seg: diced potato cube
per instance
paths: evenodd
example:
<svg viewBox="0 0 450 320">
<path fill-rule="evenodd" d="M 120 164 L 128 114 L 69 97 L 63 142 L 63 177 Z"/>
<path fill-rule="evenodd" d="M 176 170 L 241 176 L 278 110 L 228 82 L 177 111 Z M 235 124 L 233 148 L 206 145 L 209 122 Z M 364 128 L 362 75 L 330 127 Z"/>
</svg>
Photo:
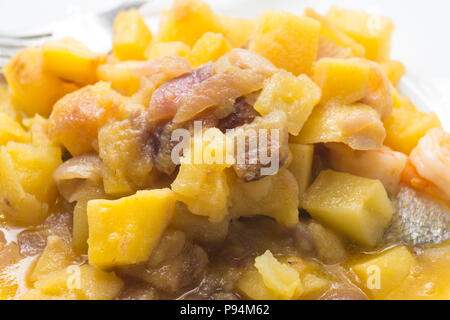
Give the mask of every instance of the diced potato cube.
<svg viewBox="0 0 450 320">
<path fill-rule="evenodd" d="M 199 0 L 176 0 L 170 10 L 163 13 L 158 35 L 158 41 L 164 42 L 173 41 L 181 41 L 192 47 L 199 38 L 206 32 L 223 33 L 223 29 L 219 19 L 213 12 L 209 5 Z"/>
<path fill-rule="evenodd" d="M 265 177 L 259 180 L 250 182 L 245 182 L 240 179 L 232 172 L 228 172 L 228 179 L 231 195 L 231 204 L 230 211 L 233 217 L 262 215 L 271 217 L 281 224 L 290 227 L 295 226 L 298 222 L 298 208 L 299 204 L 298 195 L 298 188 L 295 177 L 286 169 L 280 169 L 277 174 Z"/>
<path fill-rule="evenodd" d="M 266 58 L 279 68 L 283 68 L 297 76 L 304 73 L 308 75 L 312 75 L 312 67 L 317 57 L 320 29 L 320 23 L 313 19 L 306 17 L 300 17 L 291 13 L 273 10 L 269 10 L 264 12 L 258 21 L 257 27 L 250 49 Z"/>
<path fill-rule="evenodd" d="M 9 141 L 20 142 L 26 142 L 29 138 L 28 134 L 20 124 L 13 119 L 6 113 L 0 111 L 0 145 L 6 145 Z"/>
<path fill-rule="evenodd" d="M 256 270 L 248 270 L 242 275 L 237 284 L 237 288 L 240 293 L 246 298 L 254 300 L 279 300 L 279 297 L 272 291 L 268 289 L 265 285 L 262 277 L 260 273 Z"/>
<path fill-rule="evenodd" d="M 313 217 L 347 236 L 355 242 L 363 246 L 372 247 L 377 244 L 390 221 L 393 213 L 393 207 L 381 182 L 377 180 L 368 179 L 355 176 L 345 173 L 341 173 L 330 170 L 326 170 L 321 172 L 314 182 L 307 190 L 304 201 L 304 207 Z"/>
<path fill-rule="evenodd" d="M 303 127 L 299 135 L 291 138 L 292 142 L 303 144 L 310 144 L 332 142 L 341 142 L 346 144 L 356 150 L 368 150 L 381 148 L 386 135 L 386 132 L 376 110 L 364 104 L 356 103 L 348 105 L 335 104 L 321 105 L 315 107 L 311 115 Z"/>
<path fill-rule="evenodd" d="M 303 74 L 297 77 L 286 71 L 279 71 L 272 76 L 266 83 L 264 88 L 255 103 L 254 107 L 260 114 L 265 115 L 277 110 L 280 110 L 286 113 L 288 121 L 288 132 L 293 135 L 298 135 L 298 134 L 314 108 L 320 100 L 321 94 L 320 88 L 311 80 L 307 76 Z"/>
<path fill-rule="evenodd" d="M 306 8 L 304 14 L 306 16 L 312 18 L 320 22 L 321 26 L 320 33 L 321 37 L 320 41 L 321 43 L 325 37 L 325 41 L 329 41 L 335 45 L 335 46 L 344 50 L 350 49 L 351 56 L 358 57 L 365 57 L 365 48 L 361 45 L 334 26 L 327 18 L 319 14 L 310 8 Z M 319 57 L 326 57 L 320 53 L 320 43 L 319 45 Z"/>
<path fill-rule="evenodd" d="M 334 25 L 356 41 L 365 47 L 366 58 L 375 61 L 381 62 L 389 59 L 391 40 L 391 36 L 395 26 L 389 18 L 372 15 L 364 12 L 345 9 L 341 9 L 335 6 L 331 7 L 326 16 Z"/>
<path fill-rule="evenodd" d="M 185 205 L 178 203 L 173 217 L 171 222 L 171 226 L 176 229 L 184 232 L 191 238 L 197 242 L 205 244 L 212 244 L 221 243 L 227 236 L 230 222 L 229 218 L 217 223 L 210 222 L 208 218 L 193 214 L 187 209 Z"/>
<path fill-rule="evenodd" d="M 370 66 L 368 64 L 358 60 L 348 59 L 325 58 L 318 61 L 314 68 L 314 81 L 318 84 L 322 91 L 322 102 L 325 103 L 331 101 L 346 104 L 355 102 L 361 100 L 366 95 L 369 81 Z"/>
<path fill-rule="evenodd" d="M 70 265 L 74 263 L 74 255 L 72 251 L 70 246 L 63 240 L 57 236 L 49 236 L 47 239 L 47 244 L 43 252 L 37 261 L 34 267 L 28 277 L 29 281 L 32 283 L 45 277 L 49 275 L 50 273 L 64 269 Z"/>
<path fill-rule="evenodd" d="M 263 255 L 255 258 L 255 267 L 261 275 L 264 283 L 268 290 L 273 292 L 275 295 L 281 299 L 290 299 L 297 298 L 302 291 L 303 290 L 301 281 L 299 275 L 296 270 L 289 266 L 290 265 L 280 263 L 272 254 L 268 249 Z"/>
<path fill-rule="evenodd" d="M 59 40 L 46 42 L 43 46 L 43 69 L 65 80 L 77 83 L 84 85 L 93 83 L 97 81 L 96 72 L 97 67 L 105 58 L 104 56 L 96 54 L 93 52 L 83 44 L 75 39 L 68 37 Z"/>
<path fill-rule="evenodd" d="M 0 211 L 5 214 L 7 218 L 17 223 L 24 225 L 33 225 L 42 222 L 49 213 L 49 208 L 54 202 L 57 195 L 57 189 L 52 177 L 53 172 L 62 162 L 60 149 L 52 146 L 33 146 L 29 144 L 11 142 L 4 146 L 0 147 L 0 200 Z"/>
<path fill-rule="evenodd" d="M 202 135 L 197 134 L 191 143 L 190 150 L 185 150 L 181 161 L 181 165 L 177 177 L 171 186 L 176 195 L 178 200 L 186 204 L 191 213 L 209 217 L 210 222 L 221 222 L 228 214 L 229 190 L 226 176 L 224 170 L 232 165 L 233 161 L 229 161 L 226 151 L 226 147 L 228 143 L 227 138 L 218 128 L 205 130 Z M 208 141 L 207 136 L 214 137 Z"/>
<path fill-rule="evenodd" d="M 416 261 L 414 257 L 407 247 L 403 246 L 399 246 L 370 258 L 368 260 L 350 265 L 351 270 L 355 272 L 361 281 L 361 284 L 366 293 L 374 299 L 382 299 L 390 292 L 401 284 L 405 278 L 409 275 L 416 263 Z"/>
<path fill-rule="evenodd" d="M 384 122 L 384 126 L 386 129 L 386 137 L 384 144 L 394 150 L 409 154 L 417 145 L 419 141 L 430 129 L 441 126 L 440 120 L 435 113 L 428 113 L 422 112 L 412 105 L 407 103 L 393 108 L 392 113 Z"/>
<path fill-rule="evenodd" d="M 144 132 L 134 128 L 131 121 L 129 119 L 119 122 L 115 122 L 108 124 L 101 128 L 98 135 L 99 155 L 103 162 L 103 181 L 105 192 L 110 195 L 121 196 L 133 194 L 138 190 L 149 186 L 155 176 L 152 173 L 152 160 L 150 154 L 143 152 L 143 145 L 142 141 Z"/>
<path fill-rule="evenodd" d="M 114 272 L 106 272 L 88 264 L 80 266 L 70 266 L 65 269 L 55 272 L 47 277 L 35 282 L 35 287 L 41 295 L 50 297 L 74 300 L 112 300 L 117 296 L 124 286 L 123 281 L 116 276 Z"/>
<path fill-rule="evenodd" d="M 186 58 L 190 55 L 191 50 L 189 46 L 180 41 L 174 41 L 170 42 L 157 42 L 149 45 L 146 50 L 145 55 L 147 59 L 149 59 L 171 55 L 175 55 Z"/>
<path fill-rule="evenodd" d="M 196 41 L 189 56 L 189 61 L 191 62 L 192 66 L 197 67 L 205 63 L 210 62 L 214 62 L 232 49 L 227 39 L 221 34 L 217 34 L 210 32 L 206 32 L 200 39 Z"/>
<path fill-rule="evenodd" d="M 228 201 L 229 191 L 226 176 L 223 170 L 218 168 L 214 165 L 200 164 L 188 164 L 182 163 L 177 177 L 171 186 L 176 195 L 178 200 L 186 204 L 190 211 L 195 214 L 209 217 L 211 222 L 221 222 L 228 214 Z"/>
<path fill-rule="evenodd" d="M 293 174 L 296 179 L 299 191 L 299 208 L 302 208 L 302 203 L 305 191 L 311 182 L 311 175 L 314 152 L 314 145 L 289 144 L 289 148 L 292 155 L 292 160 L 289 166 L 289 171 Z"/>
<path fill-rule="evenodd" d="M 123 265 L 135 264 L 147 260 L 170 221 L 175 209 L 175 195 L 170 189 L 157 189 L 148 191 L 139 191 L 135 195 L 115 200 L 90 200 L 87 207 L 89 230 L 88 250 L 89 264 L 103 268 L 106 268 Z"/>
<path fill-rule="evenodd" d="M 12 99 L 21 111 L 25 112 L 28 116 L 32 116 L 36 113 L 47 117 L 50 113 L 55 102 L 66 94 L 77 89 L 76 85 L 63 81 L 56 76 L 44 70 L 43 65 L 43 53 L 42 48 L 37 48 L 31 47 L 23 50 L 17 54 L 4 66 L 3 71 L 6 79 L 12 91 Z"/>
<path fill-rule="evenodd" d="M 144 53 L 152 38 L 152 35 L 143 18 L 136 9 L 131 9 L 131 10 L 120 12 L 117 16 L 114 22 L 113 47 L 113 55 L 122 60 L 145 60 L 145 56 Z"/>
<path fill-rule="evenodd" d="M 120 120 L 128 117 L 128 112 L 123 105 L 123 97 L 111 89 L 109 84 L 105 82 L 99 82 L 97 84 L 85 87 L 77 91 L 67 95 L 56 103 L 50 118 L 50 125 L 49 132 L 51 137 L 65 146 L 70 153 L 74 156 L 90 152 L 94 150 L 93 145 L 97 138 L 98 130 L 111 119 Z"/>
<path fill-rule="evenodd" d="M 253 20 L 231 17 L 223 15 L 222 14 L 219 18 L 224 29 L 223 33 L 233 47 L 237 48 L 241 48 L 245 46 L 254 32 L 256 28 L 256 22 Z"/>
<path fill-rule="evenodd" d="M 393 60 L 389 60 L 382 63 L 381 62 L 381 66 L 389 79 L 393 86 L 396 86 L 404 75 L 405 75 L 406 71 L 404 64 L 402 62 Z"/>
</svg>

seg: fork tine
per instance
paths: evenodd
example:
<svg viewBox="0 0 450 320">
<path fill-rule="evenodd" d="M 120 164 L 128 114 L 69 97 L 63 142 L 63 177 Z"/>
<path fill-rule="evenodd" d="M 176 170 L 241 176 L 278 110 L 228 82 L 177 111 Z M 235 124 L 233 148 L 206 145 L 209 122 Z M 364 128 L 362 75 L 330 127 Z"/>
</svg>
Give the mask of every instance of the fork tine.
<svg viewBox="0 0 450 320">
<path fill-rule="evenodd" d="M 8 34 L 0 32 L 0 38 L 11 39 L 15 39 L 30 40 L 34 39 L 47 38 L 52 36 L 52 33 L 50 32 L 45 32 L 33 34 L 21 33 L 8 33 Z"/>
<path fill-rule="evenodd" d="M 27 38 L 1 37 L 0 35 L 0 48 L 22 48 L 32 46 L 38 46 L 42 44 L 47 40 L 51 38 L 47 37 L 33 38 Z"/>
</svg>

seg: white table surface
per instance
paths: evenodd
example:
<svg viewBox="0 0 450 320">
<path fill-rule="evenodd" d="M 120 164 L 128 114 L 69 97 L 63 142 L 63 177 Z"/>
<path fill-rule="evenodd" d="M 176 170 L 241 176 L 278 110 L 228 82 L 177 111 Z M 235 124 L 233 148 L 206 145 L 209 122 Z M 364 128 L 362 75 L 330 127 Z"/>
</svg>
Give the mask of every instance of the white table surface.
<svg viewBox="0 0 450 320">
<path fill-rule="evenodd" d="M 311 7 L 320 12 L 325 12 L 330 5 L 337 4 L 342 7 L 360 9 L 391 17 L 396 25 L 392 43 L 392 58 L 403 61 L 408 69 L 408 74 L 401 83 L 401 88 L 420 107 L 426 110 L 432 110 L 438 113 L 446 129 L 450 131 L 450 19 L 447 14 L 450 10 L 450 1 L 446 0 L 268 0 L 206 0 L 216 12 L 239 17 L 253 17 L 258 15 L 265 9 L 269 8 L 285 10 L 300 14 L 305 7 Z M 34 28 L 39 28 L 71 15 L 87 12 L 106 10 L 126 1 L 124 0 L 0 0 L 0 32 Z M 163 7 L 169 7 L 172 1 L 168 0 L 150 0 L 141 12 L 149 14 L 148 23 L 154 31 L 157 22 L 152 13 L 157 12 Z"/>
</svg>

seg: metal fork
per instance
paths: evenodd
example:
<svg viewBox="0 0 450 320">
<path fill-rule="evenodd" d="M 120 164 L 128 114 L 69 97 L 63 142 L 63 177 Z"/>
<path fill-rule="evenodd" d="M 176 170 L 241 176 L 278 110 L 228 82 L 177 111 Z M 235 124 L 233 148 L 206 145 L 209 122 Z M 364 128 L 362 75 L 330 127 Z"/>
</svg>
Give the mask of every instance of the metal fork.
<svg viewBox="0 0 450 320">
<path fill-rule="evenodd" d="M 141 0 L 139 1 L 128 1 L 110 10 L 95 14 L 91 13 L 79 15 L 57 22 L 39 30 L 34 30 L 30 32 L 25 32 L 9 34 L 0 33 L 0 76 L 1 74 L 1 67 L 16 53 L 26 47 L 33 46 L 40 46 L 46 41 L 53 39 L 58 39 L 66 36 L 70 36 L 80 41 L 96 52 L 110 52 L 112 45 L 112 29 L 115 16 L 121 11 L 133 8 L 138 8 L 145 2 Z"/>
</svg>

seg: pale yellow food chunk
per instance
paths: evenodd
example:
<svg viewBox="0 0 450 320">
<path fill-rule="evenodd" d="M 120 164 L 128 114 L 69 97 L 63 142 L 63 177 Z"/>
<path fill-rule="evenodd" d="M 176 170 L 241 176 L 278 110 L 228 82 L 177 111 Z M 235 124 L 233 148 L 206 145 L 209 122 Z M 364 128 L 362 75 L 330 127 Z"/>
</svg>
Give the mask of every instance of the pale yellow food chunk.
<svg viewBox="0 0 450 320">
<path fill-rule="evenodd" d="M 186 235 L 194 240 L 203 244 L 215 244 L 223 242 L 228 234 L 230 219 L 225 219 L 217 223 L 211 222 L 208 218 L 191 213 L 183 203 L 178 203 L 173 217 L 171 223 L 171 227 L 186 233 Z"/>
<path fill-rule="evenodd" d="M 89 264 L 103 268 L 140 263 L 147 260 L 170 221 L 174 212 L 176 199 L 173 192 L 168 189 L 157 189 L 148 191 L 139 191 L 135 195 L 115 200 L 89 200 L 87 209 L 89 230 L 88 250 Z"/>
<path fill-rule="evenodd" d="M 221 222 L 228 214 L 229 189 L 226 176 L 224 170 L 232 165 L 234 160 L 228 161 L 226 152 L 227 138 L 219 129 L 215 128 L 203 131 L 203 136 L 197 135 L 195 136 L 189 149 L 185 151 L 181 160 L 181 165 L 177 177 L 171 186 L 176 195 L 178 200 L 186 204 L 191 213 L 202 216 L 207 216 L 211 222 Z M 211 138 L 210 142 L 206 137 L 209 134 Z"/>
<path fill-rule="evenodd" d="M 231 46 L 227 39 L 221 34 L 209 32 L 207 32 L 198 40 L 196 42 L 192 48 L 191 52 L 189 56 L 189 60 L 193 67 L 197 67 L 205 63 L 210 62 L 214 62 L 222 56 L 231 50 Z"/>
<path fill-rule="evenodd" d="M 390 292 L 401 284 L 410 273 L 417 263 L 413 255 L 406 246 L 398 246 L 362 262 L 358 262 L 349 266 L 355 272 L 361 281 L 361 285 L 368 295 L 375 299 L 382 299 Z"/>
<path fill-rule="evenodd" d="M 120 120 L 127 117 L 129 113 L 123 105 L 123 97 L 119 94 L 111 89 L 110 84 L 105 82 L 99 82 L 94 85 L 87 86 L 77 91 L 67 95 L 56 103 L 50 117 L 50 122 L 49 133 L 51 137 L 62 144 L 74 156 L 94 151 L 94 147 L 93 143 L 96 141 L 99 129 L 109 121 L 114 120 Z"/>
<path fill-rule="evenodd" d="M 176 179 L 171 185 L 172 189 L 176 194 L 178 200 L 186 204 L 190 211 L 195 214 L 209 217 L 210 221 L 215 222 L 221 222 L 228 214 L 228 202 L 229 190 L 225 173 L 223 169 L 214 165 L 200 164 L 182 164 Z"/>
<path fill-rule="evenodd" d="M 331 43 L 338 51 L 345 52 L 347 56 L 361 57 L 365 57 L 365 48 L 343 32 L 334 26 L 328 18 L 321 15 L 316 12 L 310 8 L 306 8 L 304 14 L 306 16 L 312 18 L 320 22 L 321 26 L 320 33 L 321 37 L 319 43 L 319 49 L 318 58 L 330 57 L 327 53 L 320 50 L 326 48 L 326 44 L 325 46 L 324 43 Z"/>
<path fill-rule="evenodd" d="M 265 86 L 255 103 L 254 107 L 261 115 L 265 115 L 277 110 L 280 110 L 286 113 L 288 122 L 287 126 L 290 134 L 294 135 L 298 135 L 304 124 L 310 115 L 313 109 L 319 102 L 321 95 L 320 88 L 310 79 L 305 75 L 301 75 L 297 77 L 290 73 L 285 71 L 279 71 L 266 81 Z"/>
<path fill-rule="evenodd" d="M 320 23 L 313 19 L 306 17 L 300 17 L 287 12 L 272 10 L 266 10 L 259 19 L 250 49 L 260 55 L 266 58 L 273 63 L 276 67 L 285 69 L 297 76 L 304 73 L 308 75 L 312 75 L 312 67 L 317 57 L 320 29 Z"/>
<path fill-rule="evenodd" d="M 113 55 L 121 60 L 145 60 L 145 56 L 144 53 L 152 38 L 152 35 L 143 18 L 136 9 L 131 9 L 131 10 L 120 12 L 117 16 L 114 22 L 113 47 Z"/>
<path fill-rule="evenodd" d="M 385 119 L 384 126 L 386 129 L 386 134 L 385 145 L 395 150 L 408 154 L 416 147 L 420 139 L 431 129 L 441 126 L 440 120 L 435 113 L 427 113 L 420 111 L 408 101 L 405 101 L 396 106 L 395 103 L 391 115 Z"/>
<path fill-rule="evenodd" d="M 381 182 L 377 180 L 368 179 L 355 176 L 345 173 L 341 173 L 330 170 L 326 170 L 321 172 L 314 182 L 307 190 L 304 201 L 304 207 L 312 216 L 325 224 L 349 237 L 353 241 L 363 246 L 372 247 L 377 244 L 390 221 L 393 213 L 393 207 Z"/>
<path fill-rule="evenodd" d="M 21 299 L 40 300 L 53 299 L 84 300 L 110 300 L 115 298 L 122 289 L 124 285 L 122 280 L 116 276 L 114 272 L 106 272 L 90 265 L 87 264 L 80 266 L 73 265 L 53 273 L 47 277 L 40 280 L 36 281 L 34 285 L 37 291 L 32 291 L 30 295 L 25 294 Z"/>
<path fill-rule="evenodd" d="M 99 155 L 103 162 L 102 172 L 104 189 L 107 194 L 118 196 L 130 195 L 137 191 L 149 186 L 154 179 L 154 175 L 152 175 L 152 161 L 150 155 L 143 151 L 143 138 L 144 132 L 135 127 L 130 120 L 126 120 L 119 122 L 115 122 L 108 124 L 101 128 L 98 135 Z"/>
<path fill-rule="evenodd" d="M 77 83 L 84 85 L 93 83 L 97 81 L 96 72 L 97 67 L 105 58 L 104 56 L 94 53 L 90 49 L 74 38 L 67 37 L 60 40 L 46 42 L 43 46 L 43 66 L 45 70 L 65 80 Z"/>
<path fill-rule="evenodd" d="M 29 138 L 27 133 L 21 125 L 12 118 L 6 113 L 0 111 L 0 145 L 6 145 L 9 141 L 20 142 L 26 142 Z"/>
<path fill-rule="evenodd" d="M 298 222 L 298 209 L 299 203 L 298 188 L 296 180 L 292 173 L 285 169 L 281 169 L 275 175 L 267 176 L 259 180 L 250 182 L 245 182 L 240 179 L 232 172 L 228 172 L 228 180 L 231 196 L 231 203 L 230 212 L 234 217 L 245 216 L 249 217 L 257 215 L 269 216 L 273 218 L 279 223 L 286 226 L 291 227 L 295 226 Z"/>
<path fill-rule="evenodd" d="M 260 273 L 256 270 L 251 269 L 243 273 L 237 284 L 237 290 L 246 298 L 254 300 L 279 300 L 278 296 L 272 291 L 268 289 L 265 285 L 262 277 Z"/>
<path fill-rule="evenodd" d="M 403 76 L 405 75 L 406 71 L 404 64 L 402 62 L 393 60 L 389 60 L 382 63 L 381 62 L 381 66 L 393 86 L 397 86 L 397 85 Z"/>
<path fill-rule="evenodd" d="M 49 146 L 35 146 L 28 144 L 11 142 L 4 146 L 0 146 L 0 199 L 0 210 L 7 218 L 16 223 L 23 225 L 33 225 L 42 222 L 49 213 L 49 207 L 53 205 L 57 195 L 57 191 L 56 186 L 52 178 L 52 174 L 62 162 L 60 148 Z"/>
<path fill-rule="evenodd" d="M 197 40 L 201 38 L 204 33 L 208 32 L 219 33 L 223 33 L 223 28 L 218 17 L 214 14 L 209 5 L 199 0 L 175 0 L 171 9 L 162 14 L 159 32 L 157 37 L 158 41 L 164 42 L 175 41 L 181 41 L 189 46 L 193 46 Z"/>
<path fill-rule="evenodd" d="M 230 42 L 233 47 L 237 48 L 241 48 L 245 46 L 254 32 L 256 28 L 256 21 L 248 19 L 238 18 L 222 15 L 219 18 L 223 27 L 223 33 Z"/>
<path fill-rule="evenodd" d="M 390 19 L 385 17 L 372 15 L 364 12 L 345 9 L 341 9 L 335 6 L 331 7 L 326 16 L 335 26 L 359 43 L 365 47 L 365 52 L 366 58 L 375 61 L 381 62 L 389 59 L 391 40 L 391 36 L 394 29 L 394 25 Z"/>
<path fill-rule="evenodd" d="M 299 208 L 301 208 L 304 195 L 307 188 L 311 182 L 311 175 L 314 152 L 314 145 L 309 145 L 295 144 L 291 143 L 289 146 L 290 151 L 292 155 L 292 159 L 289 165 L 289 171 L 293 174 L 296 179 L 299 191 Z"/>
<path fill-rule="evenodd" d="M 43 252 L 37 261 L 34 267 L 28 277 L 29 281 L 32 283 L 43 278 L 44 278 L 54 271 L 58 271 L 65 268 L 74 263 L 74 255 L 70 247 L 64 240 L 57 236 L 49 236 L 47 239 L 47 244 Z"/>
<path fill-rule="evenodd" d="M 15 105 L 28 116 L 32 116 L 37 113 L 43 116 L 49 115 L 55 102 L 66 94 L 79 88 L 74 84 L 66 82 L 54 75 L 44 70 L 43 63 L 43 52 L 42 48 L 29 47 L 16 54 L 3 68 L 3 72 L 12 92 L 12 100 Z"/>
<path fill-rule="evenodd" d="M 149 59 L 171 55 L 175 55 L 186 58 L 188 57 L 191 51 L 190 47 L 184 43 L 180 41 L 174 41 L 170 42 L 157 42 L 153 44 L 151 43 L 147 48 L 145 54 L 146 58 Z"/>
<path fill-rule="evenodd" d="M 332 101 L 342 103 L 344 104 L 351 103 L 361 100 L 366 95 L 369 79 L 370 68 L 368 64 L 358 60 L 348 59 L 325 58 L 318 61 L 314 68 L 314 81 L 318 84 L 322 91 L 322 102 L 324 103 Z"/>
<path fill-rule="evenodd" d="M 380 121 L 378 112 L 365 104 L 356 103 L 348 105 L 336 104 L 320 105 L 315 108 L 297 137 L 292 138 L 292 142 L 303 144 L 310 144 L 332 142 L 341 142 L 346 144 L 356 150 L 368 150 L 381 148 L 386 135 L 386 132 L 382 122 Z"/>
<path fill-rule="evenodd" d="M 302 291 L 302 284 L 298 274 L 295 269 L 292 268 L 288 265 L 280 263 L 272 254 L 268 249 L 264 254 L 256 258 L 255 259 L 255 267 L 261 275 L 265 286 L 277 296 L 281 299 L 289 299 L 296 298 Z"/>
</svg>

